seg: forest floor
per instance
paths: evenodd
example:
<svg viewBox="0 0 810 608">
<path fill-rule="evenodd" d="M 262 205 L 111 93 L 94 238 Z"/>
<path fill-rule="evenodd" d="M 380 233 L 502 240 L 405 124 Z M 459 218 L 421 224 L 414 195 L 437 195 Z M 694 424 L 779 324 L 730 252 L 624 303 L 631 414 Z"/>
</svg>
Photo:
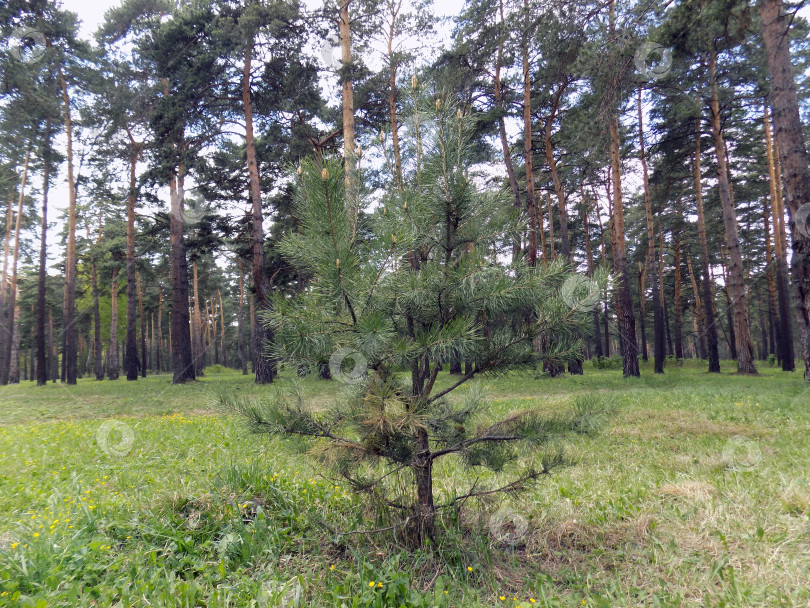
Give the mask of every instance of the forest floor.
<svg viewBox="0 0 810 608">
<path fill-rule="evenodd" d="M 551 379 L 524 373 L 479 381 L 489 390 L 494 415 L 535 406 L 552 410 L 568 407 L 578 395 L 595 394 L 614 410 L 601 434 L 575 437 L 565 446 L 572 462 L 554 471 L 529 492 L 470 507 L 436 550 L 411 551 L 374 537 L 337 537 L 326 529 L 365 529 L 363 501 L 327 479 L 313 458 L 287 444 L 248 433 L 241 418 L 214 409 L 212 392 L 225 390 L 256 397 L 271 391 L 234 372 L 211 373 L 189 386 L 171 386 L 169 376 L 153 376 L 133 382 L 81 380 L 75 388 L 56 384 L 0 387 L 0 606 L 311 606 L 324 607 L 599 606 L 810 606 L 810 390 L 799 377 L 764 365 L 758 377 L 737 376 L 727 363 L 721 376 L 705 375 L 702 363 L 669 364 L 666 375 L 656 377 L 646 364 L 641 379 L 623 380 L 620 370 L 596 370 L 586 361 L 584 376 Z M 301 388 L 309 401 L 334 398 L 337 383 L 305 379 Z M 435 474 L 437 491 L 446 493 L 458 475 L 452 462 Z M 510 523 L 512 535 L 505 539 L 492 521 Z M 282 375 L 277 388 L 289 387 L 292 379 Z"/>
</svg>

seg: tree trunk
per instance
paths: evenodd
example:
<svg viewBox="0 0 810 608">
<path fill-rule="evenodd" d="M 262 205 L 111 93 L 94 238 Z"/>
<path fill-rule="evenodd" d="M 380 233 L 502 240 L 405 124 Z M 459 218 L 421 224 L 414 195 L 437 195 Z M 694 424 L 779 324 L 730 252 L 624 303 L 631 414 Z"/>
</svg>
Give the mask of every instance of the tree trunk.
<svg viewBox="0 0 810 608">
<path fill-rule="evenodd" d="M 162 288 L 158 285 L 158 292 L 159 298 L 157 318 L 157 340 L 156 363 L 156 367 L 159 373 L 163 372 L 162 361 L 162 315 L 163 297 Z"/>
<path fill-rule="evenodd" d="M 172 210 L 170 226 L 171 230 L 172 301 L 172 326 L 173 384 L 181 384 L 196 378 L 192 356 L 189 318 L 188 273 L 186 249 L 183 234 L 184 167 L 180 164 L 176 175 L 172 176 L 169 183 Z"/>
<path fill-rule="evenodd" d="M 107 371 L 109 380 L 117 380 L 119 376 L 118 345 L 117 333 L 118 331 L 118 279 L 119 269 L 115 267 L 112 271 L 111 288 L 111 303 L 110 326 L 110 340 L 108 354 L 108 369 Z"/>
<path fill-rule="evenodd" d="M 566 88 L 567 81 L 557 91 L 552 101 L 552 106 L 550 114 L 546 120 L 544 134 L 544 144 L 546 159 L 550 169 L 554 189 L 558 202 L 560 216 L 561 253 L 570 265 L 571 260 L 568 230 L 568 217 L 564 191 L 562 183 L 559 177 L 551 138 L 551 134 L 553 123 L 559 107 L 560 99 Z"/>
<path fill-rule="evenodd" d="M 20 380 L 20 353 L 19 353 L 21 337 L 19 324 L 18 320 L 20 316 L 19 306 L 15 305 L 12 318 L 12 333 L 9 366 L 9 383 L 14 384 L 19 384 Z"/>
<path fill-rule="evenodd" d="M 704 306 L 702 331 L 705 331 L 706 353 L 709 366 L 708 373 L 720 373 L 717 331 L 714 310 L 714 297 L 712 291 L 712 283 L 709 268 L 709 256 L 702 191 L 701 154 L 701 128 L 700 119 L 697 119 L 697 127 L 695 155 L 693 170 L 693 176 L 698 224 L 698 232 L 701 251 L 701 268 L 703 279 L 702 290 L 703 294 L 702 298 Z"/>
<path fill-rule="evenodd" d="M 765 237 L 766 271 L 768 286 L 769 353 L 777 355 L 781 363 L 783 348 L 781 336 L 782 310 L 777 298 L 777 267 L 774 257 L 774 250 L 771 239 L 771 209 L 773 209 L 774 217 L 774 241 L 778 243 L 779 237 L 778 225 L 776 215 L 778 207 L 777 194 L 778 185 L 776 178 L 773 148 L 771 141 L 769 107 L 766 99 L 764 106 L 764 117 L 766 152 L 769 176 L 769 198 L 764 200 L 763 211 L 763 222 Z"/>
<path fill-rule="evenodd" d="M 53 383 L 56 383 L 58 375 L 58 357 L 57 346 L 54 339 L 55 332 L 52 307 L 48 306 L 48 333 L 47 337 L 49 353 L 48 361 L 49 365 L 48 374 Z"/>
<path fill-rule="evenodd" d="M 637 353 L 635 320 L 626 259 L 623 208 L 621 185 L 621 156 L 619 136 L 618 111 L 614 110 L 611 114 L 609 123 L 610 143 L 611 171 L 613 186 L 613 205 L 615 238 L 614 265 L 619 276 L 618 280 L 616 301 L 617 305 L 617 324 L 622 347 L 623 369 L 623 375 L 627 377 L 640 376 Z"/>
<path fill-rule="evenodd" d="M 140 323 L 141 352 L 140 365 L 141 373 L 142 377 L 146 378 L 146 366 L 147 362 L 146 347 L 146 320 L 143 309 L 143 296 L 141 288 L 140 276 L 138 272 L 136 272 L 136 280 L 138 312 Z"/>
<path fill-rule="evenodd" d="M 501 78 L 505 34 L 504 29 L 504 15 L 503 0 L 499 0 L 499 7 L 500 18 L 499 25 L 499 40 L 494 73 L 494 97 L 496 106 L 498 110 L 498 122 L 499 134 L 504 161 L 510 186 L 514 199 L 515 208 L 519 210 L 521 206 L 520 192 L 517 178 L 515 172 L 505 122 L 503 96 Z M 515 237 L 513 247 L 513 262 L 517 260 L 521 250 L 520 235 Z M 458 366 L 460 374 L 460 360 Z M 543 252 L 546 247 L 542 246 Z M 542 226 L 540 232 L 542 237 Z"/>
<path fill-rule="evenodd" d="M 711 85 L 711 103 L 712 132 L 717 162 L 717 175 L 719 196 L 721 204 L 729 259 L 727 289 L 730 300 L 737 351 L 737 373 L 756 374 L 753 346 L 751 339 L 744 280 L 744 272 L 739 239 L 736 214 L 731 196 L 726 158 L 726 149 L 722 129 L 716 72 L 716 53 L 712 48 L 709 66 Z"/>
<path fill-rule="evenodd" d="M 10 289 L 6 306 L 8 313 L 7 323 L 5 327 L 7 331 L 3 343 L 4 347 L 0 359 L 0 385 L 8 384 L 11 371 L 12 353 L 15 334 L 19 340 L 19 334 L 16 328 L 16 320 L 18 311 L 17 302 L 17 270 L 20 252 L 20 233 L 24 196 L 30 153 L 30 146 L 26 153 L 19 194 L 16 220 L 14 230 L 14 247 Z M 1 288 L 5 289 L 5 282 Z M 0 332 L 4 328 L 0 327 Z"/>
<path fill-rule="evenodd" d="M 37 379 L 37 386 L 43 386 L 47 383 L 48 375 L 46 348 L 46 287 L 47 265 L 47 216 L 48 204 L 50 152 L 52 129 L 50 116 L 46 120 L 46 125 L 43 146 L 43 173 L 40 248 L 37 289 L 36 322 L 37 363 L 36 367 Z"/>
<path fill-rule="evenodd" d="M 345 179 L 346 195 L 348 203 L 347 211 L 354 236 L 359 210 L 359 185 L 357 181 L 356 168 L 357 157 L 356 153 L 353 85 L 350 73 L 352 65 L 351 36 L 351 22 L 349 8 L 351 0 L 340 0 L 339 9 L 339 35 L 341 50 L 341 60 L 342 64 L 340 75 L 342 83 L 342 113 L 344 145 Z"/>
<path fill-rule="evenodd" d="M 785 194 L 791 223 L 793 291 L 797 323 L 800 330 L 803 357 L 805 365 L 804 378 L 810 382 L 810 216 L 806 213 L 810 198 L 810 171 L 798 104 L 787 33 L 789 23 L 783 13 L 781 0 L 760 0 L 762 34 L 769 68 L 775 137 L 784 173 Z"/>
<path fill-rule="evenodd" d="M 401 0 L 389 2 L 390 19 L 387 36 L 387 49 L 389 65 L 388 96 L 389 122 L 391 127 L 395 178 L 400 191 L 404 188 L 401 154 L 398 129 L 397 106 L 396 107 L 397 91 L 396 80 L 398 67 L 395 59 L 393 46 L 396 30 L 396 23 L 401 6 Z"/>
<path fill-rule="evenodd" d="M 224 308 L 222 302 L 221 294 L 221 290 L 218 290 L 219 309 L 220 319 L 220 326 L 221 342 L 220 346 L 222 355 L 222 362 L 223 366 L 227 367 L 228 365 L 226 350 L 225 337 L 225 329 Z"/>
<path fill-rule="evenodd" d="M 642 169 L 646 221 L 649 255 L 651 263 L 650 272 L 651 276 L 654 325 L 654 373 L 660 374 L 664 373 L 665 353 L 665 337 L 664 318 L 661 297 L 662 293 L 661 276 L 653 222 L 652 205 L 649 185 L 648 170 L 645 149 L 642 106 L 642 89 L 639 87 L 637 101 L 640 145 L 640 158 Z M 639 297 L 644 298 L 643 291 Z"/>
<path fill-rule="evenodd" d="M 588 200 L 583 184 L 581 189 L 583 202 L 583 226 L 585 245 L 588 277 L 593 277 L 594 271 L 594 265 L 592 249 L 590 241 L 588 214 L 589 207 Z M 593 310 L 593 320 L 595 355 L 597 359 L 601 359 L 603 356 L 599 309 L 597 304 Z"/>
<path fill-rule="evenodd" d="M 524 142 L 524 159 L 527 187 L 527 207 L 529 218 L 528 264 L 532 268 L 536 267 L 538 252 L 538 230 L 532 159 L 531 88 L 531 74 L 529 60 L 529 29 L 525 27 L 522 36 L 521 50 L 522 56 L 523 84 L 523 120 Z M 528 23 L 529 9 L 528 0 L 524 0 L 525 18 Z"/>
<path fill-rule="evenodd" d="M 7 209 L 5 229 L 3 264 L 2 278 L 0 278 L 0 359 L 2 359 L 2 353 L 5 349 L 4 345 L 8 335 L 5 331 L 6 306 L 6 298 L 8 271 L 8 267 L 13 220 L 13 202 L 14 198 L 13 191 L 9 195 L 9 199 Z"/>
<path fill-rule="evenodd" d="M 679 197 L 677 204 L 677 214 L 678 212 L 677 227 L 674 236 L 674 264 L 675 268 L 674 283 L 674 316 L 675 336 L 674 340 L 675 344 L 675 356 L 677 361 L 681 361 L 684 357 L 683 344 L 683 318 L 682 295 L 682 271 L 681 248 L 681 230 L 683 219 L 681 200 Z"/>
<path fill-rule="evenodd" d="M 93 343 L 93 357 L 94 374 L 97 381 L 104 380 L 104 369 L 102 357 L 102 352 L 103 348 L 102 343 L 100 313 L 98 281 L 98 276 L 95 257 L 93 254 L 90 261 L 91 263 L 91 286 L 93 302 L 93 324 L 94 328 Z M 101 243 L 102 233 L 102 214 L 99 212 L 99 224 L 96 242 L 96 246 Z"/>
<path fill-rule="evenodd" d="M 252 43 L 246 48 L 242 81 L 242 93 L 246 130 L 246 152 L 252 208 L 252 263 L 253 285 L 257 304 L 260 309 L 266 308 L 268 304 L 264 258 L 263 215 L 258 166 L 255 151 L 253 127 L 253 114 L 250 83 L 250 77 L 252 54 Z M 271 383 L 275 375 L 276 363 L 266 358 L 264 352 L 265 345 L 273 340 L 272 332 L 260 323 L 256 323 L 255 315 L 251 314 L 253 357 L 256 384 Z M 347 94 L 351 106 L 352 93 L 350 80 L 345 78 L 343 91 L 344 111 L 344 139 L 349 130 L 351 137 L 351 148 L 353 160 L 354 140 L 353 108 L 348 109 L 353 121 L 350 126 L 346 126 Z M 349 64 L 351 57 L 346 55 L 349 50 L 349 40 L 343 38 L 343 20 L 345 10 L 346 33 L 348 37 L 348 0 L 342 0 L 341 9 L 341 46 L 344 50 L 344 66 Z M 347 181 L 349 176 L 347 163 Z"/>
<path fill-rule="evenodd" d="M 190 319 L 191 327 L 192 353 L 194 368 L 196 376 L 203 375 L 205 349 L 202 334 L 202 312 L 199 293 L 197 263 L 193 262 L 192 269 L 193 308 Z"/>
<path fill-rule="evenodd" d="M 648 352 L 646 332 L 646 279 L 650 256 L 648 251 L 646 256 L 644 266 L 639 262 L 638 280 L 639 300 L 639 331 L 641 344 L 642 358 L 643 363 L 648 361 Z"/>
<path fill-rule="evenodd" d="M 775 254 L 775 277 L 778 308 L 778 331 L 777 354 L 783 371 L 795 371 L 795 356 L 793 344 L 793 333 L 790 315 L 788 270 L 787 263 L 786 233 L 784 219 L 784 211 L 782 199 L 782 185 L 780 164 L 772 143 L 769 110 L 766 102 L 764 115 L 765 123 L 766 151 L 768 161 L 771 201 L 773 210 Z"/>
<path fill-rule="evenodd" d="M 237 321 L 237 342 L 239 362 L 241 370 L 243 375 L 247 375 L 247 361 L 245 357 L 243 332 L 244 300 L 244 266 L 243 262 L 240 258 L 238 261 L 239 271 L 239 301 Z"/>
<path fill-rule="evenodd" d="M 74 325 L 75 317 L 75 285 L 77 266 L 75 249 L 76 241 L 76 188 L 73 165 L 73 141 L 70 99 L 66 82 L 60 65 L 56 66 L 62 93 L 62 99 L 64 103 L 64 115 L 66 142 L 66 154 L 69 201 L 67 219 L 67 238 L 66 249 L 64 314 L 63 321 L 65 372 L 67 385 L 76 385 L 77 366 L 76 329 Z"/>
</svg>

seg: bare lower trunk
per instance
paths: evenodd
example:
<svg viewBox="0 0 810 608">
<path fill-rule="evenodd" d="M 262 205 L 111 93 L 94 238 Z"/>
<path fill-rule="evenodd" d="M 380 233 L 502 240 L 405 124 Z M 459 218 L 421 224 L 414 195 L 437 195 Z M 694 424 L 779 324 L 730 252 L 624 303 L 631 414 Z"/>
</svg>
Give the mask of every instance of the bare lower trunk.
<svg viewBox="0 0 810 608">
<path fill-rule="evenodd" d="M 46 286 L 47 264 L 47 229 L 48 223 L 47 219 L 49 180 L 49 162 L 44 162 L 43 169 L 42 202 L 40 232 L 40 243 L 36 311 L 36 376 L 38 386 L 46 385 L 48 377 L 46 349 Z M 51 120 L 47 118 L 43 146 L 45 159 L 50 157 L 51 130 Z"/>
<path fill-rule="evenodd" d="M 253 287 L 256 297 L 256 302 L 260 310 L 267 308 L 269 304 L 267 295 L 268 291 L 264 260 L 263 214 L 258 167 L 255 151 L 253 127 L 253 114 L 250 83 L 250 76 L 252 53 L 252 45 L 248 45 L 245 55 L 242 79 L 242 95 L 246 128 L 246 152 L 252 208 L 252 265 Z M 253 361 L 256 384 L 272 383 L 276 370 L 276 363 L 265 356 L 265 348 L 273 339 L 272 332 L 262 324 L 256 322 L 255 315 L 251 315 Z M 352 98 L 351 81 L 347 78 L 344 82 L 344 138 L 348 128 L 351 133 L 351 159 L 353 159 L 354 141 L 353 107 L 351 111 L 352 121 L 350 127 L 346 125 L 346 108 L 347 94 L 346 87 L 348 82 L 348 98 Z M 348 0 L 343 0 L 341 7 L 341 19 L 345 8 L 346 30 L 348 36 Z M 348 49 L 349 42 L 347 38 L 345 42 Z M 350 62 L 350 56 L 343 61 Z M 345 41 L 341 37 L 342 48 Z M 347 181 L 350 173 L 347 169 Z M 345 33 L 341 30 L 341 36 Z"/>
<path fill-rule="evenodd" d="M 141 348 L 140 367 L 142 377 L 146 377 L 147 354 L 146 353 L 146 317 L 144 316 L 143 303 L 143 297 L 139 273 L 136 272 L 136 283 L 138 302 L 138 314 L 140 321 L 140 334 Z"/>
<path fill-rule="evenodd" d="M 652 289 L 652 296 L 654 323 L 654 372 L 660 374 L 664 373 L 665 352 L 664 317 L 662 305 L 661 278 L 658 255 L 656 248 L 652 210 L 652 202 L 650 192 L 644 137 L 642 103 L 642 92 L 639 87 L 637 100 L 640 146 L 640 158 L 642 169 L 645 204 L 645 211 L 649 253 L 651 265 L 650 269 Z"/>
<path fill-rule="evenodd" d="M 716 77 L 716 53 L 712 50 L 710 61 L 710 75 L 712 90 L 711 104 L 712 124 L 712 133 L 715 146 L 715 154 L 717 161 L 717 178 L 729 258 L 728 275 L 729 281 L 727 287 L 729 293 L 737 351 L 737 368 L 739 373 L 757 373 L 754 361 L 753 345 L 751 340 L 744 280 L 744 271 L 738 232 L 737 220 L 729 184 L 729 176 L 726 158 L 726 149 L 722 129 Z"/>
<path fill-rule="evenodd" d="M 701 269 L 703 278 L 702 291 L 703 309 L 701 330 L 705 331 L 706 355 L 708 359 L 708 373 L 720 373 L 720 369 L 717 332 L 714 310 L 714 298 L 709 267 L 709 256 L 702 191 L 701 156 L 701 133 L 700 118 L 697 122 L 696 146 L 693 170 L 693 178 L 696 201 L 699 240 L 701 251 Z"/>
<path fill-rule="evenodd" d="M 24 196 L 30 153 L 30 147 L 26 155 L 19 193 L 17 213 L 14 231 L 14 237 L 15 243 L 13 257 L 10 289 L 6 305 L 8 315 L 5 336 L 3 343 L 3 352 L 0 356 L 0 384 L 4 385 L 9 382 L 12 354 L 15 333 L 19 337 L 16 327 L 16 319 L 18 315 L 17 298 L 17 273 L 20 251 L 20 234 Z M 1 289 L 5 289 L 4 283 Z M 4 330 L 0 326 L 0 331 Z"/>
<path fill-rule="evenodd" d="M 117 335 L 118 331 L 118 280 L 119 268 L 114 268 L 112 272 L 111 289 L 110 337 L 107 371 L 109 380 L 117 380 L 119 376 L 118 345 Z"/>
<path fill-rule="evenodd" d="M 127 300 L 126 329 L 124 359 L 124 365 L 127 381 L 137 380 L 139 364 L 137 349 L 136 324 L 136 314 L 137 296 L 134 237 L 135 219 L 135 204 L 136 172 L 137 153 L 133 152 L 130 156 L 129 169 L 129 177 L 130 181 L 127 202 L 126 247 L 126 288 Z"/>
<path fill-rule="evenodd" d="M 351 35 L 351 20 L 349 8 L 352 0 L 340 0 L 339 7 L 339 34 L 341 51 L 342 113 L 344 144 L 345 177 L 346 195 L 348 203 L 347 208 L 350 224 L 355 232 L 359 208 L 359 185 L 357 179 L 357 158 L 356 154 L 353 83 L 349 72 L 352 64 Z"/>
<path fill-rule="evenodd" d="M 791 223 L 793 292 L 796 318 L 801 337 L 802 355 L 805 364 L 804 379 L 810 381 L 810 217 L 806 212 L 810 203 L 810 170 L 803 133 L 787 34 L 789 22 L 784 13 L 781 0 L 760 0 L 760 8 L 762 32 L 769 69 L 775 137 L 784 176 L 785 195 Z"/>
<path fill-rule="evenodd" d="M 181 165 L 176 176 L 172 176 L 170 183 L 170 191 L 172 211 L 170 223 L 171 233 L 172 298 L 172 332 L 173 384 L 180 384 L 196 378 L 192 357 L 189 321 L 188 274 L 186 250 L 183 234 L 183 219 L 182 221 L 184 191 L 183 186 L 183 166 Z"/>
<path fill-rule="evenodd" d="M 75 285 L 77 266 L 75 249 L 76 241 L 76 185 L 74 177 L 72 140 L 73 141 L 70 99 L 65 78 L 59 65 L 56 66 L 61 86 L 64 105 L 65 134 L 67 143 L 66 154 L 68 185 L 67 244 L 66 245 L 64 316 L 63 322 L 65 375 L 67 384 L 71 385 L 76 384 L 77 374 L 77 358 L 75 316 Z"/>
<path fill-rule="evenodd" d="M 523 31 L 521 47 L 523 76 L 523 124 L 524 146 L 524 159 L 527 188 L 527 206 L 529 221 L 528 263 L 530 267 L 536 267 L 538 254 L 538 230 L 533 170 L 532 149 L 531 75 L 531 67 L 529 61 L 529 34 L 527 29 Z M 527 18 L 529 9 L 528 0 L 523 0 Z"/>
</svg>

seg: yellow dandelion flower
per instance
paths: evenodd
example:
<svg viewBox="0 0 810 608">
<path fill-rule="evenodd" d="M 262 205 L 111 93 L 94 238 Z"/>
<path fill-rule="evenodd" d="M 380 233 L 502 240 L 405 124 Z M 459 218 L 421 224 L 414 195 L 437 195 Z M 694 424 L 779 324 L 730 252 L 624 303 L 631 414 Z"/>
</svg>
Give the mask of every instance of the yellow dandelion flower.
<svg viewBox="0 0 810 608">
<path fill-rule="evenodd" d="M 370 587 L 374 587 L 375 583 L 375 581 L 370 581 L 372 582 L 369 582 L 368 586 Z"/>
<path fill-rule="evenodd" d="M 16 547 L 20 544 L 15 542 L 16 543 L 12 543 L 11 546 L 12 549 L 16 549 Z"/>
<path fill-rule="evenodd" d="M 32 535 L 36 538 L 39 537 L 39 533 L 37 532 L 36 532 Z"/>
<path fill-rule="evenodd" d="M 470 566 L 467 567 L 468 572 L 472 572 L 473 570 L 474 569 Z"/>
<path fill-rule="evenodd" d="M 499 596 L 499 598 L 501 601 L 505 601 L 506 600 L 505 596 Z"/>
<path fill-rule="evenodd" d="M 335 569 L 335 565 L 334 564 L 330 566 L 330 570 L 334 570 Z"/>
</svg>

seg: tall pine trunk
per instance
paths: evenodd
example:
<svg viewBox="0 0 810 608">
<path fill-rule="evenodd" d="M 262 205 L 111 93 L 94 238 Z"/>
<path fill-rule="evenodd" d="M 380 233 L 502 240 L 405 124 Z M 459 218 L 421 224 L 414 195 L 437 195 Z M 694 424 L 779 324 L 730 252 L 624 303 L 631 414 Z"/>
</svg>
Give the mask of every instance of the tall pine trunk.
<svg viewBox="0 0 810 608">
<path fill-rule="evenodd" d="M 359 209 L 359 185 L 357 179 L 357 158 L 355 142 L 355 126 L 353 85 L 350 71 L 352 64 L 351 35 L 351 20 L 349 8 L 352 0 L 340 0 L 339 9 L 339 35 L 341 51 L 341 69 L 340 76 L 342 83 L 342 114 L 344 145 L 345 179 L 346 195 L 348 203 L 347 208 L 350 225 L 355 233 Z"/>
<path fill-rule="evenodd" d="M 124 365 L 127 381 L 137 380 L 139 364 L 137 349 L 136 324 L 137 289 L 136 281 L 134 233 L 135 227 L 135 201 L 137 149 L 132 141 L 132 150 L 129 161 L 129 189 L 127 201 L 126 250 L 127 312 L 126 335 L 126 343 L 124 357 Z"/>
<path fill-rule="evenodd" d="M 6 328 L 6 334 L 3 344 L 3 351 L 0 355 L 0 385 L 8 384 L 11 373 L 12 355 L 15 334 L 19 339 L 19 334 L 16 329 L 17 307 L 17 273 L 20 251 L 20 234 L 24 196 L 30 155 L 30 146 L 26 154 L 20 187 L 14 233 L 14 247 L 10 287 L 6 305 L 8 314 Z M 5 289 L 5 281 L 2 288 Z"/>
<path fill-rule="evenodd" d="M 57 71 L 62 93 L 62 98 L 64 105 L 64 115 L 66 142 L 66 153 L 68 188 L 67 237 L 66 249 L 64 314 L 63 320 L 64 348 L 63 354 L 64 360 L 66 382 L 70 385 L 76 384 L 77 374 L 77 352 L 75 318 L 76 311 L 75 307 L 77 262 L 75 249 L 76 243 L 76 185 L 74 177 L 73 158 L 73 137 L 70 98 L 66 82 L 61 66 L 57 65 Z"/>
<path fill-rule="evenodd" d="M 119 376 L 118 342 L 117 338 L 118 328 L 118 280 L 119 270 L 117 267 L 112 270 L 111 287 L 111 302 L 110 325 L 110 339 L 108 353 L 108 358 L 107 373 L 109 380 L 117 380 Z"/>
<path fill-rule="evenodd" d="M 44 138 L 42 149 L 43 165 L 42 206 L 41 211 L 39 264 L 38 273 L 36 310 L 36 351 L 37 362 L 36 366 L 37 386 L 42 386 L 47 383 L 48 375 L 46 347 L 46 287 L 47 265 L 47 222 L 49 182 L 50 175 L 49 170 L 51 159 L 50 151 L 52 131 L 51 117 L 47 117 Z"/>
<path fill-rule="evenodd" d="M 515 208 L 519 210 L 522 206 L 519 186 L 512 159 L 511 150 L 508 139 L 506 126 L 502 84 L 501 77 L 505 37 L 503 0 L 499 0 L 499 13 L 500 19 L 498 24 L 499 32 L 498 50 L 496 54 L 494 76 L 494 98 L 496 107 L 498 111 L 498 122 L 499 136 L 506 170 L 511 190 L 513 195 Z M 520 236 L 516 235 L 513 247 L 513 262 L 517 260 L 521 247 Z M 458 373 L 461 373 L 459 360 L 458 365 Z M 542 225 L 540 231 L 542 236 Z"/>
<path fill-rule="evenodd" d="M 170 194 L 172 211 L 170 223 L 171 235 L 172 302 L 172 334 L 173 384 L 180 384 L 196 378 L 192 357 L 190 329 L 189 325 L 188 268 L 186 249 L 183 232 L 184 169 L 182 163 L 178 168 L 178 172 L 170 178 Z"/>
<path fill-rule="evenodd" d="M 651 265 L 650 270 L 651 277 L 654 326 L 654 372 L 660 374 L 664 373 L 665 351 L 664 318 L 661 297 L 661 276 L 653 222 L 652 206 L 645 149 L 642 104 L 642 89 L 639 87 L 637 100 L 640 147 L 640 158 L 642 169 L 648 247 Z M 643 291 L 639 297 L 644 298 Z"/>
<path fill-rule="evenodd" d="M 141 288 L 140 276 L 138 272 L 136 272 L 136 281 L 138 312 L 140 323 L 141 352 L 140 365 L 141 373 L 142 377 L 146 377 L 147 354 L 146 353 L 146 319 L 144 315 L 143 304 L 143 296 Z"/>
<path fill-rule="evenodd" d="M 251 66 L 253 46 L 250 44 L 246 47 L 241 86 L 246 132 L 246 152 L 252 208 L 252 264 L 253 286 L 258 307 L 263 310 L 268 304 L 264 257 L 263 215 L 259 174 L 255 148 L 253 125 L 253 112 L 250 83 Z M 272 332 L 263 324 L 256 322 L 256 317 L 252 314 L 252 345 L 255 379 L 256 384 L 272 383 L 275 373 L 275 364 L 265 356 L 265 346 L 273 340 Z M 346 7 L 346 18 L 348 21 L 348 0 L 342 0 Z M 351 84 L 349 80 L 349 95 L 351 98 Z M 344 104 L 346 100 L 345 83 L 344 84 Z M 351 127 L 353 149 L 353 121 Z M 347 129 L 344 121 L 344 134 Z M 342 6 L 340 15 L 344 15 Z M 344 106 L 344 120 L 346 111 Z"/>
<path fill-rule="evenodd" d="M 784 14 L 781 0 L 760 0 L 760 8 L 762 32 L 770 78 L 775 137 L 783 168 L 786 202 L 791 218 L 793 291 L 796 317 L 801 336 L 802 354 L 805 364 L 804 379 L 810 381 L 810 226 L 807 214 L 800 214 L 800 209 L 810 203 L 810 171 L 802 127 L 790 54 L 788 31 L 789 22 Z M 797 224 L 799 219 L 805 221 L 804 227 Z"/>
<path fill-rule="evenodd" d="M 750 334 L 750 327 L 747 308 L 747 300 L 744 281 L 744 270 L 740 246 L 736 213 L 732 199 L 729 181 L 729 171 L 726 159 L 726 150 L 721 121 L 716 70 L 716 52 L 712 48 L 709 65 L 711 96 L 710 100 L 712 131 L 717 162 L 717 179 L 729 259 L 727 288 L 729 296 L 736 342 L 738 373 L 757 374 L 754 362 L 754 352 Z"/>
<path fill-rule="evenodd" d="M 709 257 L 702 189 L 701 154 L 701 122 L 698 117 L 693 171 L 693 178 L 697 213 L 699 242 L 701 250 L 701 270 L 703 278 L 702 288 L 703 314 L 703 322 L 702 329 L 705 333 L 706 353 L 709 373 L 720 373 L 720 369 L 717 332 L 714 309 L 714 297 L 712 291 L 712 284 L 709 266 Z"/>
<path fill-rule="evenodd" d="M 524 144 L 524 159 L 527 189 L 527 207 L 529 218 L 528 264 L 532 268 L 536 267 L 538 254 L 538 231 L 532 157 L 532 146 L 531 75 L 529 59 L 529 37 L 528 26 L 524 26 L 521 45 L 523 78 L 523 122 Z M 525 19 L 528 24 L 530 14 L 528 0 L 524 0 Z"/>
</svg>

